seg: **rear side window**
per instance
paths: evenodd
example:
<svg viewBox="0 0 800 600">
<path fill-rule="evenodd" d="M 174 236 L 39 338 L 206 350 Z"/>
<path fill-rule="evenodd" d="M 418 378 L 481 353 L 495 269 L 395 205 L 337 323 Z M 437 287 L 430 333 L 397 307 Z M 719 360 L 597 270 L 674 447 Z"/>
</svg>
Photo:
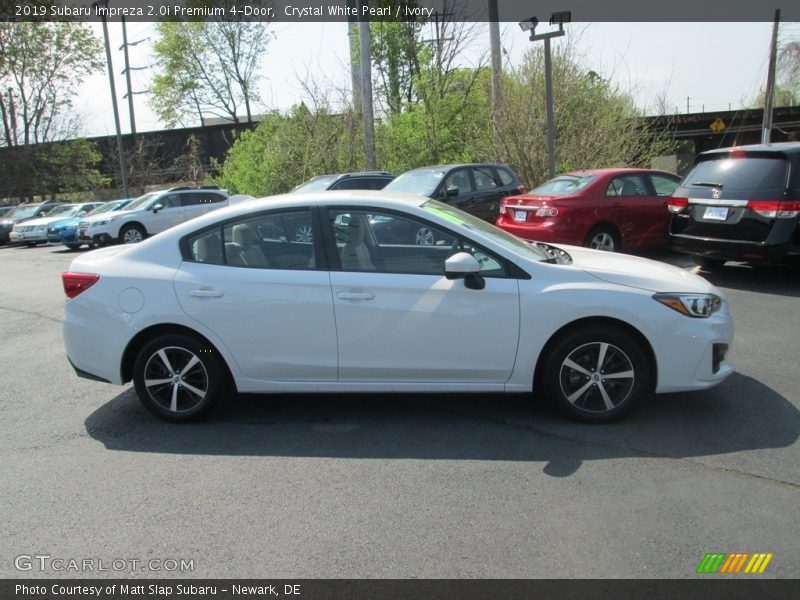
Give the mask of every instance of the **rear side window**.
<svg viewBox="0 0 800 600">
<path fill-rule="evenodd" d="M 672 195 L 674 191 L 678 186 L 679 180 L 660 175 L 651 175 L 650 177 L 657 196 L 661 196 L 668 197 Z"/>
<path fill-rule="evenodd" d="M 511 185 L 515 180 L 515 178 L 507 169 L 503 168 L 497 168 L 496 170 L 500 180 L 503 186 Z"/>
<path fill-rule="evenodd" d="M 785 185 L 788 163 L 785 159 L 774 157 L 760 158 L 753 156 L 738 158 L 731 158 L 727 157 L 702 161 L 696 165 L 683 182 L 683 187 L 716 187 L 726 190 L 744 190 L 753 191 L 767 189 L 783 189 Z"/>
</svg>

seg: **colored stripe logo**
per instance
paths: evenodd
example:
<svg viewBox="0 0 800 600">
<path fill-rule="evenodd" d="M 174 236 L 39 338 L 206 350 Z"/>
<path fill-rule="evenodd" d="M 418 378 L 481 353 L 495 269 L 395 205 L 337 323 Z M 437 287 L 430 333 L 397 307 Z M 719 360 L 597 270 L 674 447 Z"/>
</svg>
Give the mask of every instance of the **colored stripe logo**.
<svg viewBox="0 0 800 600">
<path fill-rule="evenodd" d="M 762 574 L 773 557 L 773 553 L 756 553 L 752 554 L 739 552 L 740 553 L 706 553 L 697 569 L 696 573 L 707 574 L 721 573 L 724 574 Z"/>
</svg>

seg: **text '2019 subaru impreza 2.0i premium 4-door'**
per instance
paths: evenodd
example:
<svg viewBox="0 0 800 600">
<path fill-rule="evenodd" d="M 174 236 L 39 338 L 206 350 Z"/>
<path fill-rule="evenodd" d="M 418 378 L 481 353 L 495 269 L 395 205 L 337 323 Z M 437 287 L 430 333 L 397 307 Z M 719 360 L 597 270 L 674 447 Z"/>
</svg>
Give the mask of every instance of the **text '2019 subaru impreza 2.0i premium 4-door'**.
<svg viewBox="0 0 800 600">
<path fill-rule="evenodd" d="M 528 392 L 539 389 L 571 416 L 592 422 L 614 419 L 653 393 L 705 389 L 719 383 L 734 370 L 725 355 L 733 337 L 733 324 L 724 295 L 701 277 L 669 265 L 567 245 L 561 248 L 529 243 L 444 203 L 415 195 L 381 192 L 327 192 L 271 197 L 221 209 L 133 246 L 101 249 L 76 258 L 62 278 L 67 297 L 63 329 L 68 359 L 80 375 L 120 385 L 132 380 L 144 406 L 163 419 L 180 422 L 204 415 L 233 388 L 243 393 L 296 392 Z M 409 228 L 429 227 L 435 234 L 436 244 L 400 243 L 372 226 L 394 218 Z M 303 240 L 290 234 L 303 221 L 314 233 Z"/>
</svg>

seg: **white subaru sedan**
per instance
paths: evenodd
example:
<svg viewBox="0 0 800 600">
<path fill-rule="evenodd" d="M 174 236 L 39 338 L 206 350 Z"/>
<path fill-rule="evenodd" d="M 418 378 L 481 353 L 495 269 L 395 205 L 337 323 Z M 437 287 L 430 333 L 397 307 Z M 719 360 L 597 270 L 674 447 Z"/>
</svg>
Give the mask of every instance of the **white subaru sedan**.
<svg viewBox="0 0 800 600">
<path fill-rule="evenodd" d="M 132 380 L 142 403 L 157 416 L 170 421 L 185 421 L 205 415 L 229 393 L 400 392 L 541 392 L 574 418 L 596 422 L 614 419 L 654 393 L 706 389 L 719 383 L 735 369 L 725 357 L 733 338 L 733 325 L 724 294 L 702 278 L 678 268 L 645 259 L 567 246 L 558 247 L 526 242 L 444 203 L 408 194 L 350 191 L 280 196 L 238 203 L 175 227 L 138 245 L 99 249 L 76 258 L 62 277 L 67 300 L 63 328 L 68 359 L 80 376 L 121 385 Z"/>
</svg>

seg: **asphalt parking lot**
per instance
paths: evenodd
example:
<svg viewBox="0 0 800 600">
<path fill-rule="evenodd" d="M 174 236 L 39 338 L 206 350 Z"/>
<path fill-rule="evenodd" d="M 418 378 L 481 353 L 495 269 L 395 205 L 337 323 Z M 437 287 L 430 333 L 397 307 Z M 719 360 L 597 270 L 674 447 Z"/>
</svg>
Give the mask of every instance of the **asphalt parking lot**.
<svg viewBox="0 0 800 600">
<path fill-rule="evenodd" d="M 76 254 L 61 247 L 0 247 L 0 504 L 0 577 L 144 576 L 334 578 L 692 577 L 706 552 L 766 552 L 775 554 L 763 577 L 800 577 L 800 376 L 800 269 L 732 265 L 706 276 L 728 293 L 738 331 L 731 355 L 739 371 L 718 387 L 705 392 L 657 396 L 621 423 L 595 426 L 572 423 L 525 396 L 293 396 L 231 398 L 208 422 L 177 427 L 154 419 L 139 403 L 131 389 L 77 379 L 65 358 L 60 329 L 64 300 L 59 274 Z M 192 559 L 194 568 L 185 571 L 81 572 L 17 570 L 16 556 L 45 555 L 67 559 Z M 684 257 L 659 253 L 650 256 L 691 268 Z"/>
</svg>

